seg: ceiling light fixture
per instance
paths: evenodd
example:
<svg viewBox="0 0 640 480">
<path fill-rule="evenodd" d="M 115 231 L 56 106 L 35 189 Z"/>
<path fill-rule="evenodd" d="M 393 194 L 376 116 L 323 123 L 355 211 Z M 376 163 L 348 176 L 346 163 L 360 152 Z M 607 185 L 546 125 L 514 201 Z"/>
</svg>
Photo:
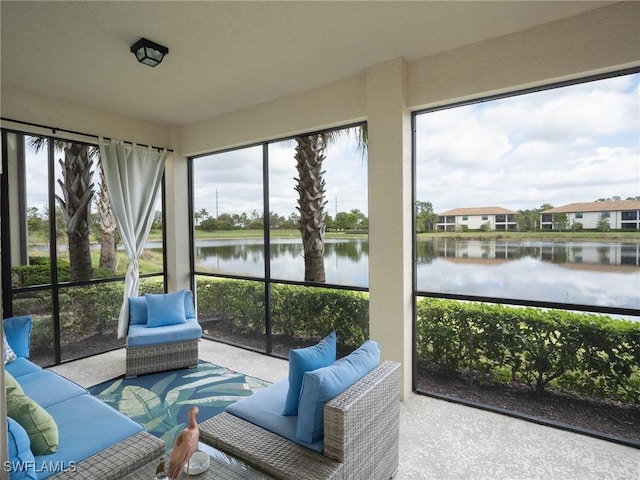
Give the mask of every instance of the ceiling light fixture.
<svg viewBox="0 0 640 480">
<path fill-rule="evenodd" d="M 161 63 L 164 57 L 169 52 L 168 48 L 151 41 L 145 38 L 141 38 L 131 46 L 130 50 L 136 57 L 140 63 L 153 67 L 154 67 Z"/>
</svg>

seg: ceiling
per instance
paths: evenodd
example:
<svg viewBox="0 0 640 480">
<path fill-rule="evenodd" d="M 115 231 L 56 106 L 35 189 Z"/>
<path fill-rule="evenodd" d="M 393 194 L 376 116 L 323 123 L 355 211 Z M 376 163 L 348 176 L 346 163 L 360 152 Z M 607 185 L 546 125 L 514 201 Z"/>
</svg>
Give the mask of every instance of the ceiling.
<svg viewBox="0 0 640 480">
<path fill-rule="evenodd" d="M 53 2 L 26 1 L 14 2 L 1 0 L 0 5 L 1 27 L 1 89 L 14 87 L 143 119 L 162 125 L 184 125 L 362 73 L 367 66 L 400 57 L 410 60 L 521 30 L 604 6 L 613 2 L 587 1 L 530 2 L 526 1 L 471 2 L 391 1 L 224 2 L 214 1 L 186 2 L 171 1 Z M 151 68 L 138 63 L 128 47 L 141 37 L 145 37 L 169 47 L 169 53 L 159 67 Z"/>
</svg>

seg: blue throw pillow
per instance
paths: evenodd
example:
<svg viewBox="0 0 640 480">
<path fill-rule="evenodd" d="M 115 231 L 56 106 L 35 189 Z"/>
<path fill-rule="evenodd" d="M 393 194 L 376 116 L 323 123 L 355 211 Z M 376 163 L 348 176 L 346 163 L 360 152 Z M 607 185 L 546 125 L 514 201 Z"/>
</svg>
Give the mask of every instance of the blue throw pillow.
<svg viewBox="0 0 640 480">
<path fill-rule="evenodd" d="M 35 470 L 35 459 L 30 447 L 30 442 L 29 437 L 25 429 L 16 421 L 10 417 L 7 417 L 7 434 L 9 463 L 3 467 L 9 471 L 11 480 L 22 479 L 26 479 L 37 480 L 38 477 Z"/>
<path fill-rule="evenodd" d="M 145 297 L 147 301 L 147 327 L 158 327 L 178 324 L 186 322 L 184 303 L 184 289 L 178 292 L 167 294 L 146 294 Z"/>
<path fill-rule="evenodd" d="M 192 290 L 184 290 L 184 300 L 185 316 L 187 319 L 196 318 L 195 310 L 193 294 Z"/>
<path fill-rule="evenodd" d="M 138 297 L 131 297 L 128 299 L 129 303 L 129 307 L 130 325 L 143 325 L 147 323 L 147 302 L 144 296 Z"/>
<path fill-rule="evenodd" d="M 130 325 L 143 325 L 147 323 L 148 319 L 147 301 L 145 296 L 129 297 L 129 305 Z M 184 306 L 186 319 L 190 319 L 195 318 L 195 309 L 192 290 L 181 290 L 184 294 Z"/>
<path fill-rule="evenodd" d="M 299 396 L 303 380 L 303 376 L 305 372 L 330 365 L 335 362 L 336 356 L 336 334 L 334 331 L 314 346 L 298 349 L 291 349 L 289 353 L 289 387 L 285 401 L 285 405 L 283 415 L 298 415 L 298 410 Z"/>
<path fill-rule="evenodd" d="M 12 317 L 4 320 L 3 327 L 6 338 L 9 344 L 17 356 L 27 358 L 29 357 L 30 343 L 30 336 L 32 324 L 32 318 L 29 314 L 25 316 Z"/>
<path fill-rule="evenodd" d="M 363 345 L 347 356 L 340 359 L 330 366 L 311 371 L 305 373 L 299 401 L 298 418 L 296 429 L 296 438 L 304 442 L 313 443 L 323 438 L 324 420 L 324 408 L 325 404 L 348 388 L 378 365 L 380 360 L 380 345 L 368 339 Z"/>
</svg>

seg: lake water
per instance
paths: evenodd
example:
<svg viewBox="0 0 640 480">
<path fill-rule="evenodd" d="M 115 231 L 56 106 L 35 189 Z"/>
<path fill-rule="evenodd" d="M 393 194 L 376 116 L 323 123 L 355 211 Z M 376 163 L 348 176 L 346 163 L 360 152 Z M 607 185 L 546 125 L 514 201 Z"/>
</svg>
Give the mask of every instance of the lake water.
<svg viewBox="0 0 640 480">
<path fill-rule="evenodd" d="M 640 243 L 606 243 L 586 242 L 580 243 L 491 241 L 438 239 L 417 242 L 417 281 L 419 290 L 439 293 L 470 294 L 481 296 L 640 309 Z M 263 242 L 259 239 L 198 241 L 196 247 L 196 269 L 200 271 L 264 277 Z M 325 243 L 325 267 L 327 283 L 363 287 L 368 287 L 368 240 L 327 239 Z M 271 276 L 275 279 L 302 281 L 304 277 L 303 251 L 300 238 L 274 239 L 271 244 Z"/>
</svg>

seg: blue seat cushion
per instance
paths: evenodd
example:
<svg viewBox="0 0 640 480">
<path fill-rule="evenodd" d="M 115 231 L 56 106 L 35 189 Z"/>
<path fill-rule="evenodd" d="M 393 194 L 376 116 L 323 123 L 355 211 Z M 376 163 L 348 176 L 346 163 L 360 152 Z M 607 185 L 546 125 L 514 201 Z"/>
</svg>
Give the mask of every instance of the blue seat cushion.
<svg viewBox="0 0 640 480">
<path fill-rule="evenodd" d="M 20 480 L 24 479 L 37 480 L 38 478 L 35 468 L 35 459 L 30 447 L 30 442 L 28 434 L 20 424 L 11 418 L 7 416 L 7 433 L 9 461 L 8 468 L 3 466 L 4 470 L 9 470 L 11 480 Z"/>
<path fill-rule="evenodd" d="M 341 393 L 377 366 L 380 360 L 380 345 L 368 339 L 363 345 L 345 357 L 338 360 L 330 366 L 311 371 L 305 373 L 300 396 L 296 434 L 296 438 L 303 442 L 313 443 L 324 437 L 324 407 L 326 403 Z"/>
<path fill-rule="evenodd" d="M 56 373 L 48 370 L 41 370 L 21 376 L 17 380 L 26 395 L 35 401 L 41 406 L 46 409 L 52 405 L 76 396 L 88 393 L 86 389 L 62 377 Z"/>
<path fill-rule="evenodd" d="M 283 411 L 283 415 L 297 415 L 300 391 L 302 386 L 303 376 L 305 372 L 330 365 L 336 361 L 336 335 L 335 331 L 328 335 L 317 344 L 309 347 L 296 349 L 291 349 L 289 353 L 289 369 L 288 376 L 289 386 Z"/>
<path fill-rule="evenodd" d="M 25 375 L 40 371 L 42 370 L 42 368 L 23 357 L 18 357 L 17 359 L 5 365 L 6 371 L 10 373 L 13 377 L 17 379 Z"/>
<path fill-rule="evenodd" d="M 129 346 L 141 346 L 154 345 L 166 343 L 172 343 L 189 340 L 199 339 L 202 334 L 202 330 L 198 322 L 195 318 L 191 318 L 184 323 L 153 328 L 149 328 L 145 325 L 130 325 L 126 343 Z"/>
<path fill-rule="evenodd" d="M 53 417 L 59 428 L 59 445 L 57 451 L 52 454 L 35 456 L 36 470 L 41 472 L 38 478 L 43 479 L 55 474 L 64 468 L 68 468 L 81 460 L 89 457 L 143 430 L 142 426 L 89 394 L 84 394 L 50 406 L 47 410 Z"/>
<path fill-rule="evenodd" d="M 252 395 L 244 398 L 226 407 L 227 412 L 294 442 L 318 452 L 323 453 L 323 439 L 316 442 L 302 442 L 296 436 L 296 425 L 298 420 L 298 416 L 286 416 L 282 414 L 289 385 L 288 378 L 280 381 L 258 391 Z"/>
</svg>

